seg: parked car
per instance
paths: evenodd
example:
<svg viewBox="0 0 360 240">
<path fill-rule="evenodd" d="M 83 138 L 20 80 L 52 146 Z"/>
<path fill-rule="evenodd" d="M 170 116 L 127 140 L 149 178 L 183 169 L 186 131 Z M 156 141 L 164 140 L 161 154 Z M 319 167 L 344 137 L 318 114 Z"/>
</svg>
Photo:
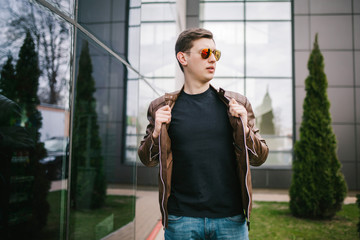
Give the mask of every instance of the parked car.
<svg viewBox="0 0 360 240">
<path fill-rule="evenodd" d="M 41 164 L 45 165 L 46 169 L 46 173 L 49 180 L 57 180 L 64 179 L 68 177 L 69 152 L 69 139 L 66 137 L 53 137 L 44 141 L 44 144 L 47 151 L 47 156 L 39 161 Z"/>
</svg>

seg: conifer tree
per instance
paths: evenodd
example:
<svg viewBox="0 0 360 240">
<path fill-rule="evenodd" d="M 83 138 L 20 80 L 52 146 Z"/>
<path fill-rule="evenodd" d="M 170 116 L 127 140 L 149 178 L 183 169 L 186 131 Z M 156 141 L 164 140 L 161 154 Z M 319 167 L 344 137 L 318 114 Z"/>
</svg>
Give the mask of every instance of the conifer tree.
<svg viewBox="0 0 360 240">
<path fill-rule="evenodd" d="M 31 138 L 35 143 L 34 147 L 30 151 L 29 156 L 32 169 L 34 176 L 33 191 L 34 195 L 33 204 L 33 220 L 31 223 L 31 228 L 35 230 L 39 230 L 46 224 L 49 211 L 49 205 L 47 201 L 47 194 L 50 188 L 50 182 L 47 180 L 43 166 L 38 161 L 46 156 L 46 151 L 42 142 L 40 142 L 40 133 L 39 131 L 42 125 L 42 118 L 41 113 L 36 109 L 40 102 L 37 94 L 39 83 L 39 79 L 41 72 L 39 68 L 38 55 L 31 34 L 27 32 L 24 42 L 20 50 L 18 60 L 16 64 L 15 91 L 14 101 L 17 102 L 21 109 L 23 116 L 23 124 L 25 128 L 29 133 Z"/>
<path fill-rule="evenodd" d="M 341 165 L 338 159 L 336 151 L 337 146 L 336 139 L 331 126 L 330 104 L 327 94 L 327 78 L 324 69 L 324 59 L 319 48 L 317 35 L 316 34 L 314 45 L 308 63 L 309 75 L 305 81 L 306 96 L 304 100 L 302 121 L 300 129 L 300 139 L 296 142 L 294 147 L 295 157 L 293 164 L 293 177 L 290 189 L 290 208 L 293 215 L 299 217 L 324 219 L 331 218 L 340 210 L 347 191 L 346 183 L 341 172 Z"/>
<path fill-rule="evenodd" d="M 5 95 L 7 98 L 12 99 L 14 98 L 15 92 L 15 70 L 13 64 L 12 65 L 13 58 L 10 54 L 8 57 L 8 58 L 1 71 L 0 84 L 0 94 Z"/>
<path fill-rule="evenodd" d="M 72 177 L 72 207 L 77 208 L 97 208 L 102 207 L 105 201 L 106 193 L 106 185 L 103 166 L 103 158 L 101 152 L 101 140 L 99 136 L 99 127 L 97 123 L 96 100 L 93 95 L 95 92 L 95 81 L 92 75 L 92 65 L 88 43 L 84 40 L 79 60 L 78 75 L 76 85 L 76 91 L 74 115 L 73 140 Z M 89 207 L 84 204 L 89 199 L 90 197 Z"/>
</svg>

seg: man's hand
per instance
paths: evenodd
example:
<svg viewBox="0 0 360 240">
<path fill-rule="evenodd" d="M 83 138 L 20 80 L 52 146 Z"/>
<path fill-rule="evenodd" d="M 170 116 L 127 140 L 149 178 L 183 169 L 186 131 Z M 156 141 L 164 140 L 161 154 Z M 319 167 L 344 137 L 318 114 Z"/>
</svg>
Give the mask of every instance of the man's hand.
<svg viewBox="0 0 360 240">
<path fill-rule="evenodd" d="M 155 139 L 159 136 L 161 128 L 161 125 L 164 123 L 168 124 L 171 120 L 171 108 L 167 105 L 158 109 L 155 114 L 155 124 L 154 131 L 152 135 Z"/>
<path fill-rule="evenodd" d="M 242 120 L 244 126 L 245 132 L 245 134 L 248 134 L 249 130 L 249 129 L 247 126 L 247 111 L 243 105 L 238 104 L 238 103 L 233 97 L 230 101 L 229 106 L 229 110 L 231 115 L 235 117 L 240 117 Z"/>
</svg>

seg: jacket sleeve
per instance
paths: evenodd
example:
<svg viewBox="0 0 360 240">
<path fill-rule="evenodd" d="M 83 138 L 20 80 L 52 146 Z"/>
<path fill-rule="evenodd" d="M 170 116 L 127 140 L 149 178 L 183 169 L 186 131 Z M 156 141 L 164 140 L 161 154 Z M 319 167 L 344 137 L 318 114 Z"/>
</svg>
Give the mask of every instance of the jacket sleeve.
<svg viewBox="0 0 360 240">
<path fill-rule="evenodd" d="M 247 117 L 248 117 L 248 121 L 247 125 L 249 129 L 249 132 L 246 137 L 246 144 L 249 155 L 249 157 L 250 165 L 255 166 L 259 166 L 263 164 L 266 160 L 268 155 L 269 149 L 266 143 L 265 139 L 262 138 L 259 132 L 259 129 L 255 128 L 255 116 L 252 109 L 250 102 L 246 99 L 245 106 L 246 109 L 248 114 Z"/>
<path fill-rule="evenodd" d="M 155 121 L 153 104 L 150 104 L 147 114 L 147 118 L 149 122 L 147 126 L 146 133 L 143 139 L 140 144 L 138 151 L 138 154 L 141 161 L 145 166 L 152 167 L 156 166 L 159 162 L 159 150 L 158 139 L 154 139 L 152 135 L 153 131 L 154 131 Z"/>
</svg>

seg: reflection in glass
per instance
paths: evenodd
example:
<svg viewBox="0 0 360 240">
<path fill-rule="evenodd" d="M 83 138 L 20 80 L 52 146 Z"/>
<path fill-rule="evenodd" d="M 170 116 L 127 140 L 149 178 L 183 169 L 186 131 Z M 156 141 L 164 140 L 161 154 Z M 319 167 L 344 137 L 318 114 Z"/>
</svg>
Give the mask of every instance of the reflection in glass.
<svg viewBox="0 0 360 240">
<path fill-rule="evenodd" d="M 75 0 L 45 0 L 61 11 L 65 13 L 72 18 L 74 18 L 74 6 Z"/>
<path fill-rule="evenodd" d="M 261 76 L 287 77 L 291 77 L 292 73 L 291 56 L 291 22 L 248 22 L 246 25 L 246 69 L 247 75 L 252 77 Z"/>
<path fill-rule="evenodd" d="M 39 237 L 48 220 L 49 212 L 49 204 L 47 200 L 48 192 L 50 188 L 50 182 L 46 177 L 45 169 L 40 162 L 47 154 L 43 144 L 40 140 L 40 130 L 42 123 L 41 113 L 36 109 L 40 102 L 37 95 L 40 73 L 38 53 L 34 42 L 30 32 L 28 31 L 19 52 L 18 58 L 14 68 L 12 64 L 12 57 L 10 56 L 1 72 L 0 87 L 0 108 L 1 113 L 0 126 L 1 182 L 2 190 L 1 199 L 0 224 L 1 236 L 7 239 L 20 239 L 28 236 Z M 20 227 L 23 231 L 17 231 Z"/>
<path fill-rule="evenodd" d="M 176 11 L 175 7 L 175 2 L 173 2 L 173 4 L 166 3 L 154 4 L 156 3 L 146 4 L 143 3 L 141 7 L 141 20 L 144 21 L 169 21 L 174 20 L 174 14 Z"/>
<path fill-rule="evenodd" d="M 261 2 L 250 2 L 246 3 L 246 19 L 249 20 L 291 20 L 291 3 L 289 2 L 267 2 L 269 3 Z"/>
<path fill-rule="evenodd" d="M 200 19 L 205 20 L 232 20 L 234 21 L 239 20 L 243 20 L 244 18 L 244 3 L 238 2 L 228 2 L 224 4 L 223 2 L 216 2 L 214 3 L 201 3 L 200 6 Z"/>
<path fill-rule="evenodd" d="M 245 91 L 245 83 L 244 79 L 240 78 L 220 78 L 216 77 L 210 82 L 214 87 L 218 88 L 222 88 L 227 90 L 231 89 L 231 91 L 234 91 L 244 95 Z"/>
<path fill-rule="evenodd" d="M 148 24 L 143 23 L 141 26 L 141 40 L 140 44 L 141 48 L 140 67 L 142 74 L 148 77 L 160 77 L 165 76 L 167 77 L 174 76 L 175 72 L 175 61 L 174 46 L 176 34 L 176 30 L 175 23 L 154 23 Z"/>
<path fill-rule="evenodd" d="M 202 26 L 213 32 L 216 43 L 216 47 L 222 51 L 222 58 L 217 64 L 216 74 L 212 82 L 214 86 L 241 93 L 249 98 L 256 117 L 256 127 L 260 129 L 260 133 L 266 140 L 271 152 L 265 165 L 291 165 L 292 153 L 292 133 L 293 129 L 292 118 L 292 110 L 291 79 L 292 75 L 291 54 L 291 4 L 289 0 L 279 1 L 257 1 L 253 0 L 242 3 L 236 3 L 229 1 L 202 1 L 200 19 Z M 240 6 L 242 10 L 238 11 L 237 15 L 227 14 Z"/>
<path fill-rule="evenodd" d="M 244 22 L 204 22 L 203 27 L 210 30 L 213 33 L 217 49 L 221 50 L 222 55 L 220 60 L 221 61 L 217 63 L 216 74 L 215 76 L 220 77 L 226 76 L 239 77 L 244 77 Z"/>
<path fill-rule="evenodd" d="M 127 228 L 117 231 L 134 219 L 135 195 L 133 188 L 133 167 L 129 165 L 124 165 L 121 160 L 125 154 L 122 149 L 124 122 L 124 78 L 127 74 L 126 68 L 114 57 L 109 54 L 87 37 L 80 33 L 78 37 L 77 52 L 77 66 L 74 109 L 73 136 L 72 140 L 71 189 L 70 229 L 69 233 L 70 239 L 95 239 L 108 238 L 111 234 L 118 239 L 122 239 L 120 235 L 126 233 L 129 237 L 134 234 L 133 224 L 129 224 Z"/>
<path fill-rule="evenodd" d="M 283 156 L 285 159 L 277 159 L 269 158 L 266 164 L 272 165 L 274 163 L 286 165 L 290 163 L 292 146 L 292 104 L 288 104 L 292 102 L 291 87 L 291 82 L 287 79 L 280 80 L 272 79 L 269 80 L 265 79 L 248 79 L 247 81 L 246 90 L 247 96 L 252 104 L 253 109 L 256 117 L 256 127 L 260 129 L 260 133 L 266 140 L 269 147 L 273 153 L 278 152 L 288 153 L 284 155 L 280 154 L 274 155 L 271 156 Z"/>
<path fill-rule="evenodd" d="M 11 1 L 5 3 L 2 7 L 8 11 L 3 14 L 7 16 L 5 26 L 0 26 L 6 29 L 6 37 L 0 40 L 0 45 L 4 50 L 3 54 L 9 51 L 16 55 L 24 35 L 29 31 L 34 37 L 35 45 L 39 55 L 39 66 L 41 69 L 39 94 L 40 102 L 55 105 L 61 105 L 66 104 L 69 82 L 70 61 L 69 52 L 71 48 L 71 29 L 68 24 L 52 13 L 48 11 L 40 5 L 32 3 L 28 1 Z"/>
<path fill-rule="evenodd" d="M 8 152 L 7 166 L 1 166 L 1 175 L 6 170 L 5 179 L 5 188 L 9 190 L 6 194 L 1 195 L 1 206 L 7 209 L 5 215 L 0 214 L 1 236 L 10 239 L 19 239 L 19 233 L 25 236 L 20 238 L 47 239 L 62 239 L 65 235 L 67 185 L 69 153 L 69 112 L 68 108 L 70 72 L 70 60 L 72 40 L 70 26 L 45 8 L 30 1 L 5 1 L 2 5 L 1 13 L 2 17 L 0 24 L 5 34 L 0 40 L 1 50 L 0 54 L 1 64 L 5 62 L 5 57 L 10 60 L 1 68 L 0 93 L 8 98 L 8 103 L 13 102 L 10 112 L 16 113 L 8 125 L 0 124 L 0 135 L 7 135 L 0 144 L 6 144 L 13 139 L 17 140 L 0 153 Z M 29 38 L 33 38 L 33 48 L 29 42 Z M 6 106 L 2 105 L 1 113 L 5 111 Z M 32 143 L 28 146 L 26 139 L 30 139 Z M 22 45 L 26 50 L 21 53 Z M 28 69 L 25 73 L 21 68 Z M 6 113 L 0 116 L 6 118 Z M 34 203 L 29 205 L 29 200 Z M 11 64 L 15 65 L 12 69 Z"/>
</svg>

